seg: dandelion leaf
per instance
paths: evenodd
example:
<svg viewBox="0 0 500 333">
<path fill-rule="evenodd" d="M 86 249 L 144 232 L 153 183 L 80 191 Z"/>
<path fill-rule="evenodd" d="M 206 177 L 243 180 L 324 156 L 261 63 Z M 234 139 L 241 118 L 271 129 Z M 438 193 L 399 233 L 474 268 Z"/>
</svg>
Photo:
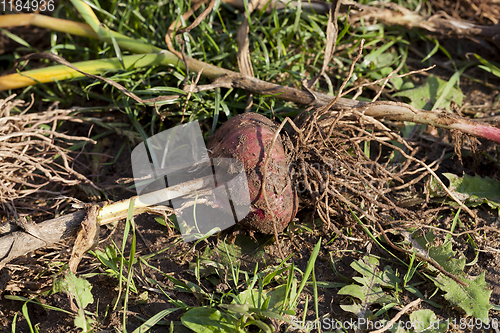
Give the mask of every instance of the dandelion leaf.
<svg viewBox="0 0 500 333">
<path fill-rule="evenodd" d="M 455 275 L 467 283 L 469 287 L 462 286 L 452 279 L 440 273 L 437 277 L 434 282 L 436 286 L 446 293 L 444 296 L 452 305 L 458 306 L 464 310 L 467 315 L 484 320 L 488 318 L 488 313 L 491 308 L 489 301 L 491 290 L 488 290 L 485 280 L 485 274 L 484 272 L 473 279 L 469 278 L 464 272 L 465 262 L 465 258 L 455 259 L 456 251 L 453 251 L 451 241 L 447 241 L 439 247 L 433 247 L 435 237 L 431 230 L 426 234 L 419 237 L 415 237 L 416 241 L 425 249 L 428 251 L 428 255 L 443 267 L 447 271 Z"/>
<path fill-rule="evenodd" d="M 188 311 L 180 318 L 183 325 L 195 332 L 202 333 L 226 332 L 229 333 L 243 333 L 243 331 L 239 329 L 233 319 L 217 309 L 205 307 L 196 307 Z"/>
<path fill-rule="evenodd" d="M 461 177 L 457 175 L 449 173 L 444 173 L 444 175 L 450 182 L 449 190 L 460 200 L 466 204 L 467 206 L 474 207 L 484 204 L 488 205 L 492 209 L 496 209 L 500 215 L 500 182 L 489 177 L 480 177 L 479 175 L 471 176 L 465 174 Z M 444 196 L 446 194 L 438 182 L 432 179 L 430 186 L 431 192 L 431 196 Z M 459 205 L 455 202 L 450 200 L 449 204 L 457 206 Z"/>
<path fill-rule="evenodd" d="M 379 285 L 382 287 L 392 288 L 396 288 L 396 285 L 401 282 L 398 277 L 394 273 L 390 266 L 385 266 L 383 271 L 378 270 L 379 262 L 375 257 L 370 256 L 366 256 L 363 260 L 359 260 L 355 261 L 351 264 L 351 267 L 364 276 L 362 279 L 355 279 L 359 282 L 363 284 L 369 284 L 371 283 Z"/>
<path fill-rule="evenodd" d="M 453 274 L 461 274 L 465 266 L 465 258 L 463 257 L 458 259 L 454 258 L 456 255 L 456 251 L 453 251 L 451 241 L 447 241 L 443 244 L 439 246 L 433 246 L 435 240 L 435 236 L 432 231 L 427 232 L 429 233 L 416 237 L 414 233 L 414 238 L 421 247 L 425 251 L 424 255 L 429 256 L 442 266 L 445 270 Z M 428 267 L 433 270 L 437 270 L 432 266 Z"/>
<path fill-rule="evenodd" d="M 93 296 L 91 292 L 92 286 L 86 279 L 77 277 L 70 271 L 63 276 L 55 280 L 53 287 L 53 293 L 62 292 L 67 294 L 71 302 L 75 301 L 78 308 L 78 312 L 74 322 L 76 326 L 81 328 L 85 331 L 88 331 L 91 327 L 93 320 L 85 315 L 84 310 L 88 305 L 94 302 Z"/>
<path fill-rule="evenodd" d="M 421 309 L 423 310 L 418 310 L 411 313 L 409 317 L 414 329 L 413 332 L 420 333 L 420 332 L 431 333 L 436 333 L 445 332 L 448 327 L 447 323 L 440 321 L 432 310 L 426 309 Z"/>
<path fill-rule="evenodd" d="M 456 86 L 446 87 L 448 82 L 441 79 L 433 75 L 429 75 L 422 85 L 411 89 L 401 91 L 392 95 L 395 97 L 403 97 L 409 100 L 409 104 L 418 109 L 430 110 L 439 99 L 440 103 L 434 107 L 438 108 L 445 108 L 450 111 L 451 102 L 455 102 L 461 107 L 464 96 L 461 90 Z M 445 94 L 445 96 L 441 95 Z"/>
<path fill-rule="evenodd" d="M 473 279 L 468 279 L 464 278 L 465 274 L 460 276 L 470 287 L 465 287 L 459 284 L 450 278 L 440 274 L 438 276 L 435 283 L 438 287 L 446 293 L 444 296 L 450 303 L 463 309 L 468 316 L 473 316 L 484 321 L 488 321 L 488 313 L 492 306 L 489 302 L 489 299 L 492 291 L 487 289 L 487 284 L 485 280 L 485 272 L 482 272 L 481 274 Z"/>
<path fill-rule="evenodd" d="M 381 287 L 394 288 L 399 281 L 389 266 L 386 266 L 382 272 L 378 269 L 379 262 L 375 257 L 367 256 L 362 259 L 355 261 L 351 265 L 356 271 L 363 275 L 362 277 L 353 277 L 354 280 L 359 283 L 345 286 L 339 290 L 338 294 L 343 295 L 349 295 L 362 301 L 361 304 L 355 303 L 351 305 L 341 305 L 342 309 L 354 313 L 358 315 L 371 304 L 375 303 L 384 304 L 395 301 L 393 297 L 386 294 Z"/>
</svg>

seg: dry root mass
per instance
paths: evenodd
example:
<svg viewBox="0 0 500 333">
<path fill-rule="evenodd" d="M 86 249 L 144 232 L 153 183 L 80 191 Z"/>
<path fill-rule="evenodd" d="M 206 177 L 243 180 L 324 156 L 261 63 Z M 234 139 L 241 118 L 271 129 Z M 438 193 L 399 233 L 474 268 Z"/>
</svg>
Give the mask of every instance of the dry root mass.
<svg viewBox="0 0 500 333">
<path fill-rule="evenodd" d="M 71 115 L 72 110 L 50 110 L 39 113 L 28 113 L 31 104 L 18 99 L 13 95 L 0 101 L 0 208 L 5 215 L 16 215 L 17 209 L 30 215 L 44 209 L 49 212 L 53 208 L 48 206 L 46 198 L 54 199 L 69 194 L 72 186 L 83 183 L 94 186 L 85 176 L 74 170 L 72 152 L 69 148 L 77 142 L 95 142 L 89 138 L 72 136 L 61 132 L 57 127 L 60 120 L 76 122 L 82 122 L 79 118 Z"/>
<path fill-rule="evenodd" d="M 424 189 L 424 179 L 439 166 L 437 160 L 429 166 L 423 167 L 424 162 L 416 158 L 417 148 L 374 118 L 364 115 L 361 109 L 354 109 L 333 111 L 320 108 L 314 110 L 307 110 L 297 117 L 294 122 L 298 128 L 287 130 L 294 143 L 292 151 L 296 162 L 290 168 L 304 204 L 315 208 L 319 217 L 328 228 L 333 228 L 340 236 L 345 237 L 337 227 L 350 226 L 357 223 L 357 218 L 364 218 L 382 225 L 396 220 L 403 221 L 410 221 L 421 218 L 414 210 L 410 210 L 399 204 Z"/>
</svg>

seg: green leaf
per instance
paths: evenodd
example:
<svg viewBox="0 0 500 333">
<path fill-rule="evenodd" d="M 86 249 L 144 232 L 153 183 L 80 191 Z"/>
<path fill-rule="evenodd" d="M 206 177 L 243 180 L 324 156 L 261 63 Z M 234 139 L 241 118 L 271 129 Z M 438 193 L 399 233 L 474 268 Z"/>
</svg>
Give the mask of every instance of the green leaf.
<svg viewBox="0 0 500 333">
<path fill-rule="evenodd" d="M 462 286 L 450 278 L 440 273 L 434 281 L 436 286 L 446 293 L 444 296 L 450 303 L 463 309 L 469 316 L 473 316 L 484 321 L 488 319 L 488 313 L 492 306 L 488 303 L 492 291 L 488 289 L 485 280 L 485 272 L 471 280 L 463 271 L 465 264 L 465 258 L 455 259 L 456 251 L 453 251 L 451 241 L 447 241 L 439 247 L 432 247 L 435 237 L 432 231 L 426 234 L 415 238 L 418 244 L 424 249 L 428 251 L 428 255 L 441 265 L 447 271 L 457 276 L 469 285 L 469 287 Z"/>
<path fill-rule="evenodd" d="M 152 327 L 166 316 L 180 309 L 181 308 L 171 308 L 160 311 L 157 314 L 150 318 L 140 326 L 131 333 L 141 333 L 146 332 L 152 328 Z"/>
<path fill-rule="evenodd" d="M 457 175 L 449 173 L 442 174 L 450 181 L 449 189 L 454 195 L 468 206 L 476 207 L 482 204 L 487 204 L 490 208 L 495 209 L 500 213 L 500 182 L 489 177 L 480 177 L 479 175 L 471 176 L 464 174 L 462 178 Z M 441 187 L 435 180 L 430 182 L 432 183 L 430 187 L 432 196 L 446 195 Z M 450 204 L 459 205 L 455 202 L 450 202 Z"/>
<path fill-rule="evenodd" d="M 357 315 L 361 313 L 362 309 L 362 305 L 356 302 L 353 303 L 355 304 L 349 305 L 340 305 L 341 308 L 345 311 L 353 313 Z"/>
<path fill-rule="evenodd" d="M 450 278 L 440 274 L 438 276 L 435 283 L 440 289 L 446 292 L 444 296 L 450 303 L 463 309 L 468 316 L 473 316 L 480 319 L 485 323 L 488 319 L 488 312 L 492 307 L 489 300 L 492 291 L 488 289 L 485 279 L 485 273 L 484 271 L 474 279 L 464 279 L 465 273 L 461 277 L 470 287 L 465 287 L 459 284 Z"/>
<path fill-rule="evenodd" d="M 450 111 L 450 103 L 453 101 L 461 107 L 464 96 L 459 87 L 451 86 L 453 82 L 448 86 L 448 82 L 431 75 L 430 75 L 421 86 L 415 88 L 402 91 L 393 94 L 394 97 L 404 97 L 410 100 L 409 104 L 418 109 L 430 110 L 433 108 L 445 108 Z"/>
<path fill-rule="evenodd" d="M 288 290 L 287 285 L 282 285 L 274 289 L 268 293 L 269 301 L 267 310 L 272 311 L 279 312 L 280 309 L 287 309 L 292 307 L 291 303 L 287 302 L 287 298 L 286 299 L 287 292 L 290 292 L 288 299 L 294 299 L 296 291 L 296 283 L 292 283 L 291 287 Z"/>
<path fill-rule="evenodd" d="M 362 259 L 355 261 L 350 266 L 363 275 L 363 277 L 353 277 L 354 280 L 359 283 L 345 286 L 339 290 L 338 294 L 343 295 L 349 295 L 362 301 L 361 305 L 355 302 L 353 305 L 341 305 L 341 308 L 347 311 L 352 312 L 358 315 L 371 304 L 376 303 L 385 304 L 396 301 L 393 297 L 388 295 L 382 290 L 381 286 L 385 287 L 394 288 L 400 282 L 399 278 L 395 276 L 391 268 L 386 266 L 382 272 L 378 269 L 379 262 L 374 256 L 367 256 Z"/>
<path fill-rule="evenodd" d="M 500 68 L 495 65 L 491 62 L 490 62 L 476 54 L 473 55 L 484 65 L 479 65 L 478 67 L 495 75 L 496 76 L 500 77 Z"/>
<path fill-rule="evenodd" d="M 312 252 L 310 257 L 300 284 L 295 298 L 293 302 L 296 306 L 298 303 L 299 297 L 308 280 L 313 268 L 314 268 L 315 262 L 319 253 L 319 252 L 321 245 L 321 241 L 322 239 L 320 238 Z"/>
<path fill-rule="evenodd" d="M 463 257 L 459 259 L 454 258 L 456 251 L 453 251 L 451 241 L 445 241 L 442 245 L 438 247 L 434 247 L 433 245 L 435 238 L 435 236 L 432 230 L 426 234 L 416 237 L 414 233 L 413 236 L 417 242 L 426 253 L 426 254 L 432 258 L 438 263 L 447 271 L 453 274 L 461 274 L 465 266 L 466 259 Z M 428 267 L 432 270 L 437 270 L 432 266 Z"/>
<path fill-rule="evenodd" d="M 263 290 L 262 292 L 256 289 L 248 289 L 244 291 L 235 296 L 231 304 L 247 305 L 251 307 L 260 308 L 264 302 L 267 297 L 267 291 Z"/>
<path fill-rule="evenodd" d="M 95 321 L 88 317 L 80 314 L 75 317 L 74 322 L 75 326 L 83 329 L 83 332 L 92 332 L 92 325 Z"/>
<path fill-rule="evenodd" d="M 414 328 L 414 332 L 436 333 L 445 332 L 448 327 L 447 323 L 439 320 L 433 311 L 428 309 L 423 309 L 421 310 L 417 310 L 410 314 L 410 321 Z"/>
<path fill-rule="evenodd" d="M 432 107 L 433 110 L 439 108 L 446 100 L 452 93 L 452 90 L 457 82 L 459 82 L 460 77 L 465 69 L 467 68 L 465 67 L 460 70 L 454 73 L 448 82 L 447 81 L 443 88 L 438 91 L 438 96 L 439 96 L 437 100 Z M 459 89 L 460 93 L 462 92 Z M 461 105 L 461 100 L 460 103 Z"/>
<path fill-rule="evenodd" d="M 413 294 L 417 297 L 422 299 L 425 302 L 433 306 L 434 307 L 439 309 L 443 307 L 442 306 L 433 301 L 428 299 L 418 290 L 413 286 L 411 285 L 409 285 L 405 287 L 405 290 L 408 291 Z"/>
<path fill-rule="evenodd" d="M 85 316 L 84 310 L 86 306 L 94 302 L 94 300 L 91 292 L 92 286 L 88 281 L 83 278 L 76 277 L 72 272 L 67 272 L 63 277 L 56 279 L 53 285 L 53 293 L 61 292 L 65 292 L 71 300 L 75 300 L 78 307 L 78 313 L 75 318 L 75 326 L 82 328 L 84 332 L 90 331 L 93 320 Z"/>
<path fill-rule="evenodd" d="M 365 284 L 372 280 L 374 281 L 372 283 L 380 285 L 381 287 L 396 288 L 396 284 L 400 284 L 400 280 L 394 273 L 390 266 L 386 266 L 383 271 L 378 270 L 379 261 L 374 257 L 366 257 L 362 260 L 354 261 L 350 266 L 365 277 L 363 282 L 357 281 L 364 284 Z"/>
<path fill-rule="evenodd" d="M 83 309 L 88 305 L 94 302 L 94 300 L 91 292 L 92 286 L 86 279 L 77 277 L 71 272 L 67 272 L 63 277 L 58 279 L 54 282 L 53 289 L 54 293 L 60 292 L 64 292 L 68 294 L 68 296 L 73 297 L 79 306 Z"/>
<path fill-rule="evenodd" d="M 197 307 L 199 308 L 194 308 L 186 312 L 181 318 L 182 324 L 195 332 L 202 333 L 208 333 L 223 332 L 231 333 L 235 332 L 239 333 L 244 331 L 238 328 L 236 325 L 237 320 L 223 313 L 216 309 L 205 307 Z"/>
<path fill-rule="evenodd" d="M 0 32 L 4 34 L 16 42 L 30 49 L 33 49 L 30 44 L 20 37 L 12 33 L 7 30 L 0 28 Z"/>
</svg>

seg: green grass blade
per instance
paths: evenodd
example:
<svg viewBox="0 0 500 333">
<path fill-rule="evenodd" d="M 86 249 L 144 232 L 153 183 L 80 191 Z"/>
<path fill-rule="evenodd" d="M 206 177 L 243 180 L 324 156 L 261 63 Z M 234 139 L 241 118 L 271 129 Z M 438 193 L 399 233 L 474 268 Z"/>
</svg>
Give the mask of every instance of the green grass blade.
<svg viewBox="0 0 500 333">
<path fill-rule="evenodd" d="M 7 30 L 0 28 L 0 32 L 1 32 L 16 42 L 30 49 L 34 49 L 33 48 L 30 44 L 20 37 L 12 33 Z"/>
<path fill-rule="evenodd" d="M 16 312 L 13 319 L 11 328 L 11 332 L 14 333 L 16 332 L 16 324 L 18 316 L 18 312 Z"/>
<path fill-rule="evenodd" d="M 78 0 L 71 0 L 71 2 L 83 18 L 88 25 L 97 33 L 99 33 L 101 23 L 90 6 L 82 1 Z"/>
<path fill-rule="evenodd" d="M 495 75 L 495 76 L 500 77 L 500 68 L 496 66 L 492 63 L 488 61 L 480 56 L 476 54 L 473 55 L 480 61 L 482 65 L 479 65 L 478 67 Z"/>
<path fill-rule="evenodd" d="M 28 302 L 25 302 L 22 307 L 22 311 L 23 315 L 25 318 L 28 325 L 29 329 L 31 333 L 34 333 L 33 327 L 30 320 L 27 306 Z"/>
<path fill-rule="evenodd" d="M 296 308 L 297 305 L 299 296 L 305 286 L 310 275 L 314 267 L 321 245 L 321 239 L 322 241 L 321 237 L 312 252 L 307 266 L 301 282 L 298 289 L 297 294 L 293 303 Z"/>
<path fill-rule="evenodd" d="M 26 298 L 21 296 L 11 295 L 5 295 L 4 298 L 7 299 L 11 300 L 18 301 L 30 302 L 41 306 L 45 309 L 61 312 L 62 312 L 69 315 L 74 315 L 74 313 L 60 308 L 55 307 L 45 304 L 43 304 L 35 300 Z"/>
<path fill-rule="evenodd" d="M 113 310 L 117 310 L 116 309 L 121 298 L 122 288 L 123 268 L 125 263 L 124 254 L 126 243 L 128 236 L 130 228 L 130 224 L 129 222 L 131 219 L 133 215 L 133 208 L 135 203 L 135 199 L 131 199 L 130 201 L 127 218 L 123 235 L 121 254 L 120 264 L 119 285 L 119 291 Z"/>
<path fill-rule="evenodd" d="M 182 308 L 170 308 L 161 311 L 156 314 L 152 317 L 150 318 L 140 326 L 131 333 L 144 333 L 151 329 L 154 326 L 161 320 L 166 316 Z"/>
<path fill-rule="evenodd" d="M 450 79 L 446 84 L 441 94 L 434 104 L 431 110 L 435 110 L 438 106 L 442 104 L 442 103 L 448 95 L 451 90 L 455 84 L 455 83 L 459 82 L 460 77 L 465 69 L 471 65 L 468 65 L 463 68 L 455 73 L 454 73 Z"/>
</svg>

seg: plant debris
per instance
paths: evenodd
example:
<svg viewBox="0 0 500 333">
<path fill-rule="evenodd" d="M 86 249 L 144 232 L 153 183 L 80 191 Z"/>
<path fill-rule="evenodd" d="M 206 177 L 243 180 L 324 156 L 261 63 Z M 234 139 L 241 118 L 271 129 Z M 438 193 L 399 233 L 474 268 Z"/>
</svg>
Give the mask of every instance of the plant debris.
<svg viewBox="0 0 500 333">
<path fill-rule="evenodd" d="M 12 95 L 0 101 L 0 206 L 6 214 L 16 217 L 17 210 L 22 210 L 27 216 L 43 211 L 51 211 L 52 207 L 45 207 L 40 203 L 34 204 L 43 196 L 58 197 L 69 194 L 73 185 L 84 184 L 100 189 L 82 174 L 74 170 L 72 163 L 73 159 L 70 147 L 80 142 L 97 143 L 91 138 L 70 136 L 55 129 L 59 121 L 66 121 L 81 123 L 82 119 L 72 116 L 73 110 L 49 110 L 38 113 L 28 113 L 32 104 L 16 98 Z"/>
</svg>

